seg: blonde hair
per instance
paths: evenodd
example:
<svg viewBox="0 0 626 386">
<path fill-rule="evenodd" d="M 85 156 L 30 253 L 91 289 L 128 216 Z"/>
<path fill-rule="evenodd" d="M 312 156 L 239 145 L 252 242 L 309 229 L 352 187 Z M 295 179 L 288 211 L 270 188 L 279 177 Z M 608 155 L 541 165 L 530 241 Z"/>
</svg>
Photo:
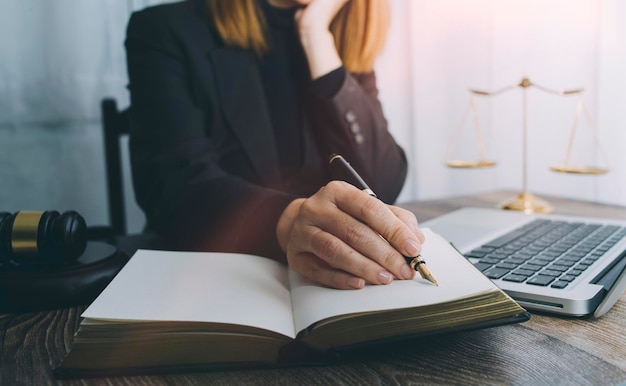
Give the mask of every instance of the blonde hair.
<svg viewBox="0 0 626 386">
<path fill-rule="evenodd" d="M 336 16 L 330 26 L 338 51 L 344 65 L 348 71 L 355 73 L 365 73 L 373 70 L 375 59 L 382 50 L 387 36 L 387 31 L 389 24 L 389 12 L 387 0 L 349 0 Z M 261 56 L 269 50 L 265 35 L 266 23 L 257 3 L 258 0 L 205 0 L 212 19 L 221 37 L 226 44 L 253 50 L 257 55 Z"/>
</svg>

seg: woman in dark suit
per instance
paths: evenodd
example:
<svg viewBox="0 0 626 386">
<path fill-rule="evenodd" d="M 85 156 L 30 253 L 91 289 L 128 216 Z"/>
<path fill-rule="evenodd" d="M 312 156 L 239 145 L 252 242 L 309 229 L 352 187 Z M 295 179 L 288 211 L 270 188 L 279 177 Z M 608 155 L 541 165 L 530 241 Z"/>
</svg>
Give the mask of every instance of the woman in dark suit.
<svg viewBox="0 0 626 386">
<path fill-rule="evenodd" d="M 383 44 L 387 23 L 386 0 L 190 0 L 184 2 L 154 6 L 133 14 L 128 26 L 126 43 L 131 101 L 131 161 L 136 198 L 147 217 L 147 228 L 163 235 L 171 248 L 252 253 L 283 261 L 311 280 L 337 288 L 361 288 L 366 283 L 387 284 L 395 278 L 408 279 L 414 275 L 401 256 L 419 254 L 423 238 L 413 214 L 391 205 L 402 188 L 407 168 L 406 156 L 389 133 L 377 95 L 373 63 Z M 344 182 L 332 181 L 327 164 L 330 154 L 342 153 L 378 194 L 380 201 Z"/>
</svg>

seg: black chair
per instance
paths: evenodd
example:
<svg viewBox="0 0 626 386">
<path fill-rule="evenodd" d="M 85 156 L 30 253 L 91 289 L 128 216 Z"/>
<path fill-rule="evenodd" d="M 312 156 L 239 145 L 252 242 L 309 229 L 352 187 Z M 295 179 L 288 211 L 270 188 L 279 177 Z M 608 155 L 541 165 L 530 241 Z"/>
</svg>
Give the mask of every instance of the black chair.
<svg viewBox="0 0 626 386">
<path fill-rule="evenodd" d="M 102 124 L 103 130 L 106 174 L 109 220 L 114 236 L 123 236 L 127 235 L 127 229 L 123 182 L 123 172 L 121 160 L 121 150 L 120 141 L 122 137 L 129 134 L 129 128 L 128 109 L 119 110 L 115 99 L 110 98 L 106 98 L 101 101 Z"/>
<path fill-rule="evenodd" d="M 102 123 L 104 144 L 106 175 L 109 221 L 110 225 L 105 227 L 105 231 L 100 233 L 94 239 L 106 240 L 115 245 L 124 253 L 130 256 L 139 248 L 158 249 L 163 248 L 157 235 L 151 232 L 143 232 L 129 234 L 127 223 L 127 209 L 124 191 L 124 176 L 122 162 L 121 139 L 129 135 L 129 115 L 128 108 L 122 110 L 118 109 L 116 100 L 112 98 L 104 98 L 101 103 Z"/>
</svg>

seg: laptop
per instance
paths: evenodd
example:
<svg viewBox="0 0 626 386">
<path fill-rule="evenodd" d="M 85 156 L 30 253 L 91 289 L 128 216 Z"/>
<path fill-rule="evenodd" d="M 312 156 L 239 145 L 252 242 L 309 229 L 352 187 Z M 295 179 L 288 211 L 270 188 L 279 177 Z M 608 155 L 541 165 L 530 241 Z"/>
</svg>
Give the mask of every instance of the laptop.
<svg viewBox="0 0 626 386">
<path fill-rule="evenodd" d="M 463 208 L 420 224 L 421 227 L 428 227 L 448 240 L 481 271 L 521 305 L 530 310 L 573 316 L 593 315 L 598 317 L 605 313 L 620 297 L 626 288 L 626 221 L 600 218 L 570 216 L 551 214 L 526 214 L 519 212 L 481 208 Z"/>
</svg>

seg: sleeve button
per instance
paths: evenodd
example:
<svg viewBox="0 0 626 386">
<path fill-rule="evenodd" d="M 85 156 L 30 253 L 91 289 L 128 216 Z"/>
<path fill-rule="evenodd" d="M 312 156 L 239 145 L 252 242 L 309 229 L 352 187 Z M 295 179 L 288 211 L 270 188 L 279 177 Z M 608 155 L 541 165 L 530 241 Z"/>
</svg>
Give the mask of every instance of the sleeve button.
<svg viewBox="0 0 626 386">
<path fill-rule="evenodd" d="M 355 121 L 356 119 L 356 115 L 352 110 L 348 110 L 345 114 L 345 118 L 347 122 L 351 123 Z"/>
</svg>

